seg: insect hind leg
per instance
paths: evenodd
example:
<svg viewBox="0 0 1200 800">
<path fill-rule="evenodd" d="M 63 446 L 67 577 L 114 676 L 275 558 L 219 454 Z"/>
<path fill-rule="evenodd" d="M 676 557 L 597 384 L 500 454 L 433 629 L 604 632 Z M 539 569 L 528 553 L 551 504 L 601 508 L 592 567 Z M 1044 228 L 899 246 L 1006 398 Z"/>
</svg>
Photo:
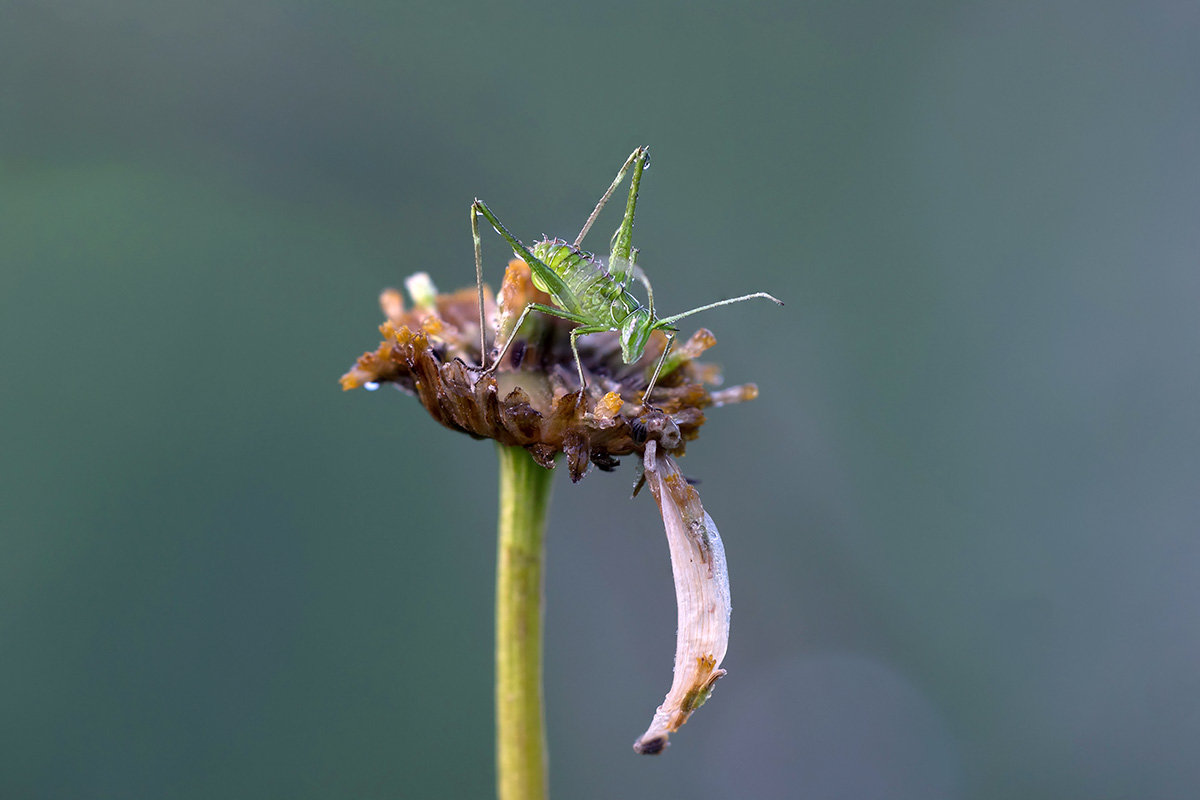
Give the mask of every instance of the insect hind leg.
<svg viewBox="0 0 1200 800">
<path fill-rule="evenodd" d="M 629 168 L 639 157 L 644 160 L 648 149 L 644 146 L 636 149 L 630 155 L 618 172 L 614 180 L 599 201 L 585 223 L 573 245 L 576 249 L 580 248 L 583 240 L 588 232 L 616 189 L 623 180 Z"/>
<path fill-rule="evenodd" d="M 476 214 L 481 214 L 504 240 L 512 247 L 514 254 L 526 262 L 534 276 L 540 280 L 539 288 L 546 290 L 556 302 L 568 312 L 577 313 L 581 310 L 578 302 L 567 283 L 551 268 L 536 256 L 508 230 L 482 201 L 476 199 L 472 205 L 472 217 L 473 229 L 477 230 Z"/>
<path fill-rule="evenodd" d="M 478 226 L 479 212 L 477 200 L 470 207 L 470 218 L 473 241 L 477 282 L 479 317 L 480 339 L 480 368 L 486 371 L 487 365 L 486 326 L 485 321 L 484 298 L 482 275 L 482 264 L 481 241 Z"/>
<path fill-rule="evenodd" d="M 622 286 L 629 281 L 632 270 L 632 232 L 633 222 L 642 174 L 648 163 L 648 147 L 640 147 L 631 157 L 634 161 L 633 170 L 625 212 L 620 226 L 614 234 L 611 244 L 611 252 L 608 267 L 610 273 Z"/>
</svg>

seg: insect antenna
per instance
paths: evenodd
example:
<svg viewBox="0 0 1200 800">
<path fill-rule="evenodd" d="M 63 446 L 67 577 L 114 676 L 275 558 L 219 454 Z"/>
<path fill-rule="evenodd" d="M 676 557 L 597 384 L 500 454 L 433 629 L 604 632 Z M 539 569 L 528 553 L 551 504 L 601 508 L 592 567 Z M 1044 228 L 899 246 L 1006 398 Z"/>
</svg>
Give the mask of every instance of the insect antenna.
<svg viewBox="0 0 1200 800">
<path fill-rule="evenodd" d="M 669 325 L 680 319 L 717 307 L 731 304 L 759 297 L 771 300 L 781 306 L 785 305 L 782 301 L 765 292 L 758 292 L 708 304 L 668 317 L 659 319 L 656 323 L 656 327 Z"/>
</svg>

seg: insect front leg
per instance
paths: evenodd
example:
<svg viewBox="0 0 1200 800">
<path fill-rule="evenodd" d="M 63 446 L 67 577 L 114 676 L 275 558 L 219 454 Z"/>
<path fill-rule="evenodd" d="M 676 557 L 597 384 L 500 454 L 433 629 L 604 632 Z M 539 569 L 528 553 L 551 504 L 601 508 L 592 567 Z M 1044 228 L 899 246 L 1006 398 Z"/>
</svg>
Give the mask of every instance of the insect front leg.
<svg viewBox="0 0 1200 800">
<path fill-rule="evenodd" d="M 643 395 L 643 407 L 649 407 L 651 394 L 654 388 L 677 335 L 677 331 L 666 331 L 667 342 L 661 355 L 657 363 L 653 374 Z"/>
<path fill-rule="evenodd" d="M 607 332 L 613 329 L 609 326 L 587 325 L 582 325 L 572 330 L 570 336 L 570 342 L 577 367 L 580 384 L 580 392 L 582 393 L 586 387 L 586 382 L 582 368 L 581 360 L 577 348 L 577 340 L 579 336 L 594 333 Z"/>
<path fill-rule="evenodd" d="M 530 303 L 522 310 L 512 331 L 492 365 L 484 372 L 492 372 L 499 366 L 518 333 L 527 315 L 532 311 L 538 311 L 548 315 L 580 323 L 588 322 L 587 318 L 561 309 L 539 303 Z M 582 376 L 582 369 L 576 352 L 576 360 Z M 574 350 L 574 337 L 571 344 Z"/>
</svg>

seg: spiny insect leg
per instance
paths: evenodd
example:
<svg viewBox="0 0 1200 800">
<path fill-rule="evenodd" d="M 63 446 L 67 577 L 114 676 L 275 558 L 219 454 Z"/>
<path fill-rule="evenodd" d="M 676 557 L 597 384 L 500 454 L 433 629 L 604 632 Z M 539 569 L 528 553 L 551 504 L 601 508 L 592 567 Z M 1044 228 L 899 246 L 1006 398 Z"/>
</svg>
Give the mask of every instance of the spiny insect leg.
<svg viewBox="0 0 1200 800">
<path fill-rule="evenodd" d="M 643 395 L 643 406 L 649 407 L 651 394 L 667 358 L 673 346 L 677 333 L 674 331 L 666 331 L 667 342 L 655 368 L 655 370 Z"/>
<path fill-rule="evenodd" d="M 625 177 L 626 173 L 635 160 L 647 151 L 647 147 L 640 147 L 634 150 L 619 171 L 613 182 L 601 198 L 585 223 L 574 243 L 574 248 L 579 249 L 583 240 L 613 193 Z"/>
<path fill-rule="evenodd" d="M 766 292 L 757 292 L 704 305 L 673 316 L 661 319 L 655 324 L 671 324 L 685 317 L 713 308 L 731 304 L 759 297 L 771 300 L 777 304 L 782 306 L 784 303 Z"/>
<path fill-rule="evenodd" d="M 530 303 L 522 311 L 508 338 L 492 365 L 484 371 L 492 372 L 499 366 L 518 333 L 526 317 L 530 311 L 539 311 L 548 315 L 580 323 L 588 322 L 587 318 L 558 308 L 538 303 Z M 579 366 L 578 357 L 576 355 L 577 366 Z M 574 348 L 574 342 L 572 338 L 572 345 Z"/>
<path fill-rule="evenodd" d="M 482 201 L 476 199 L 472 206 L 473 211 L 483 215 L 497 232 L 528 265 L 542 285 L 546 287 L 555 300 L 568 311 L 577 313 L 581 309 L 573 293 L 562 278 L 551 268 L 538 258 L 505 227 Z"/>
<path fill-rule="evenodd" d="M 480 367 L 486 369 L 487 363 L 486 333 L 482 273 L 481 239 L 478 228 L 478 210 L 474 202 L 470 208 L 471 227 L 474 245 L 475 264 L 477 279 L 480 333 Z"/>
<path fill-rule="evenodd" d="M 584 375 L 580 358 L 577 347 L 577 340 L 579 336 L 593 333 L 606 332 L 612 330 L 610 326 L 582 325 L 571 331 L 570 338 L 570 343 L 576 363 L 580 382 L 580 391 L 582 392 L 586 387 L 586 382 Z"/>
<path fill-rule="evenodd" d="M 635 152 L 635 161 L 626 208 L 622 222 L 612 238 L 610 261 L 608 266 L 610 274 L 622 285 L 628 282 L 630 275 L 633 221 L 641 178 L 648 156 L 648 148 L 643 147 Z"/>
</svg>

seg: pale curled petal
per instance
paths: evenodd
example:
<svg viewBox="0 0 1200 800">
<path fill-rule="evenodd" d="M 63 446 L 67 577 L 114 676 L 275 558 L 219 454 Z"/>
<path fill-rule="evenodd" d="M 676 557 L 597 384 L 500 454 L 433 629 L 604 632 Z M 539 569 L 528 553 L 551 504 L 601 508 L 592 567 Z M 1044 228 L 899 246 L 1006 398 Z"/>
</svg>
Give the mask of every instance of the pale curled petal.
<svg viewBox="0 0 1200 800">
<path fill-rule="evenodd" d="M 677 600 L 678 626 L 673 681 L 665 700 L 656 710 L 649 728 L 634 744 L 635 752 L 655 755 L 666 747 L 669 735 L 685 723 L 692 712 L 707 700 L 715 682 L 726 673 L 719 667 L 727 651 L 731 605 L 728 575 L 723 545 L 714 522 L 702 507 L 698 493 L 685 479 L 672 458 L 665 453 L 657 453 L 656 443 L 650 440 L 645 448 L 644 475 L 663 516 L 670 552 Z"/>
</svg>

